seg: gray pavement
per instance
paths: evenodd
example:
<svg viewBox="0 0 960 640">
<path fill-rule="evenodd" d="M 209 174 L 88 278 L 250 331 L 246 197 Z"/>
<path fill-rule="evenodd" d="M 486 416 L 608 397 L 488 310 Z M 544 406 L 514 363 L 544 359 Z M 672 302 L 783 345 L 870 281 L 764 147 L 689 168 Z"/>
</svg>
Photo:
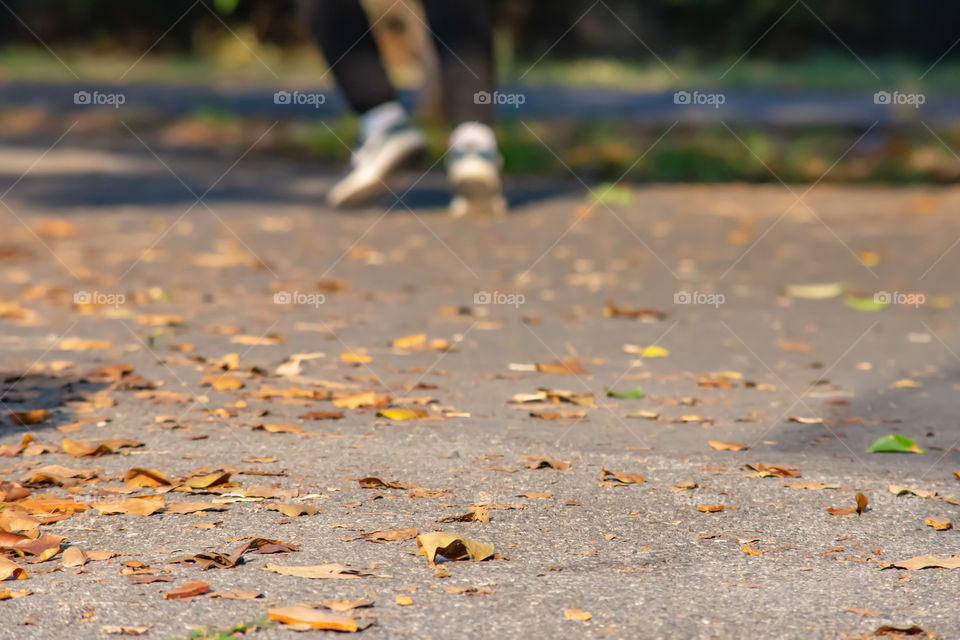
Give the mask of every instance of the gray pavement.
<svg viewBox="0 0 960 640">
<path fill-rule="evenodd" d="M 33 149 L 9 149 L 0 154 L 2 214 L 0 249 L 0 357 L 6 410 L 49 409 L 45 424 L 0 427 L 0 445 L 16 445 L 27 430 L 51 452 L 0 458 L 0 480 L 16 480 L 44 464 L 98 470 L 97 480 L 34 490 L 95 504 L 108 500 L 130 467 L 155 468 L 173 477 L 228 467 L 240 493 L 256 485 L 296 491 L 293 497 L 221 503 L 227 510 L 205 514 L 101 515 L 94 509 L 40 528 L 88 552 L 110 550 L 123 555 L 67 570 L 57 558 L 26 566 L 30 578 L 1 585 L 33 594 L 1 602 L 0 638 L 98 638 L 104 625 L 147 626 L 150 639 L 184 636 L 196 625 L 225 627 L 262 618 L 270 607 L 365 596 L 375 601 L 363 637 L 868 638 L 881 625 L 917 625 L 944 638 L 960 637 L 960 570 L 881 570 L 886 562 L 957 552 L 957 533 L 924 526 L 928 516 L 957 520 L 959 507 L 949 500 L 890 494 L 889 484 L 960 496 L 956 401 L 960 346 L 956 309 L 960 188 L 881 188 L 750 186 L 648 186 L 632 188 L 629 202 L 593 206 L 582 184 L 509 185 L 515 207 L 505 222 L 444 216 L 442 176 L 429 174 L 401 199 L 348 215 L 327 210 L 320 197 L 331 178 L 279 163 L 212 161 L 162 154 L 164 165 L 151 155 L 92 154 L 62 146 L 42 157 Z M 367 531 L 412 527 L 423 533 L 440 528 L 494 544 L 497 557 L 481 563 L 443 562 L 447 578 L 411 552 L 416 542 L 347 541 Z M 428 420 L 391 421 L 370 408 L 344 408 L 342 420 L 303 420 L 305 412 L 335 410 L 330 399 L 264 398 L 263 389 L 291 387 L 340 397 L 371 390 L 400 407 L 427 397 Z M 182 555 L 235 549 L 249 535 L 298 544 L 294 554 L 254 555 L 232 570 L 170 564 Z M 834 282 L 860 297 L 923 293 L 923 305 L 894 304 L 878 312 L 852 309 L 841 296 L 817 301 L 784 295 L 785 286 Z M 381 577 L 316 581 L 262 570 L 266 566 L 340 563 Z M 126 454 L 77 459 L 58 452 L 63 436 L 75 440 L 133 439 L 145 445 Z M 257 600 L 165 600 L 163 593 L 191 580 L 263 594 Z M 588 393 L 594 404 L 511 404 L 512 396 L 544 388 Z M 870 442 L 891 432 L 911 437 L 928 451 L 923 454 L 866 454 Z M 92 380 L 92 368 L 126 362 L 154 389 Z M 120 573 L 124 561 L 138 561 L 169 574 L 174 581 L 135 585 Z M 359 487 L 367 475 L 448 493 L 414 498 L 403 489 Z M 420 333 L 449 342 L 450 349 L 392 347 L 394 338 Z M 489 523 L 436 523 L 482 503 L 491 504 Z M 575 357 L 583 371 L 562 376 L 537 371 L 536 365 Z M 601 482 L 601 470 L 642 474 L 647 482 L 614 487 Z M 799 478 L 760 477 L 745 464 L 795 466 Z M 280 502 L 319 506 L 317 515 L 289 518 L 268 508 Z M 524 468 L 526 454 L 571 462 L 568 470 Z M 165 493 L 165 502 L 227 500 L 222 493 Z M 275 372 L 293 354 L 314 354 L 293 378 Z M 852 507 L 859 491 L 871 502 L 863 515 L 833 516 L 826 509 Z M 243 388 L 218 390 L 200 381 L 226 374 L 243 382 Z M 104 349 L 64 350 L 64 339 L 110 341 Z M 295 424 L 314 436 L 256 430 L 258 424 Z M 297 632 L 271 626 L 249 637 L 292 638 Z M 603 390 L 645 390 L 644 399 L 608 398 Z M 548 419 L 531 417 L 534 412 L 583 411 L 583 417 Z M 77 291 L 114 303 L 99 306 L 74 305 Z M 742 442 L 746 451 L 714 451 L 709 440 Z M 212 361 L 238 353 L 239 368 L 226 373 Z M 668 350 L 667 357 L 643 357 L 632 352 L 654 344 Z M 566 609 L 588 611 L 589 621 L 565 620 Z M 831 485 L 819 490 L 783 486 L 791 481 Z M 493 590 L 476 595 L 449 592 L 451 586 Z M 344 363 L 343 353 L 367 355 L 367 363 Z"/>
</svg>

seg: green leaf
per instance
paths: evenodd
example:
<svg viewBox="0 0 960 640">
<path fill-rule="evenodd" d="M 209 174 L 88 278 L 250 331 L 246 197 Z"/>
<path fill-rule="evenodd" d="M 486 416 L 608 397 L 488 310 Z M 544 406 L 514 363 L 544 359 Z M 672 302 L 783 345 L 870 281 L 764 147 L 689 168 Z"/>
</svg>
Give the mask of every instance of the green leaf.
<svg viewBox="0 0 960 640">
<path fill-rule="evenodd" d="M 606 396 L 623 399 L 636 399 L 645 397 L 644 391 L 639 387 L 629 391 L 618 392 L 612 390 L 605 386 Z"/>
<path fill-rule="evenodd" d="M 854 310 L 871 312 L 883 310 L 888 306 L 888 303 L 880 302 L 874 297 L 858 297 L 850 295 L 844 297 L 845 304 Z"/>
<path fill-rule="evenodd" d="M 867 450 L 867 452 L 878 453 L 887 453 L 891 452 L 898 453 L 925 453 L 925 450 L 921 448 L 912 440 L 904 436 L 897 434 L 891 434 L 877 439 Z"/>
</svg>

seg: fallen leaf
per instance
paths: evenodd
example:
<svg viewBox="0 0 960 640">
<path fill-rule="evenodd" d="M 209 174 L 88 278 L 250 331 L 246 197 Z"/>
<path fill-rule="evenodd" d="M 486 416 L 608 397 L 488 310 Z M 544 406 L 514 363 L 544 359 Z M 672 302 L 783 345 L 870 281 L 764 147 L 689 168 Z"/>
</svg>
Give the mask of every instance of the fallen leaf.
<svg viewBox="0 0 960 640">
<path fill-rule="evenodd" d="M 836 297 L 843 294 L 844 286 L 841 282 L 832 282 L 830 283 L 800 284 L 788 284 L 784 290 L 784 294 L 788 297 L 820 300 Z"/>
<path fill-rule="evenodd" d="M 416 487 L 416 485 L 399 481 L 385 481 L 377 477 L 371 476 L 357 480 L 362 488 L 383 488 L 406 489 L 411 489 Z"/>
<path fill-rule="evenodd" d="M 27 572 L 16 563 L 6 557 L 0 556 L 0 582 L 11 577 L 18 580 L 27 579 Z"/>
<path fill-rule="evenodd" d="M 475 562 L 484 560 L 493 555 L 494 545 L 490 543 L 482 543 L 452 533 L 440 532 L 433 532 L 417 536 L 418 549 L 428 560 L 432 564 L 438 555 L 450 560 L 470 559 Z"/>
<path fill-rule="evenodd" d="M 356 632 L 360 628 L 355 620 L 347 616 L 328 613 L 304 606 L 288 606 L 268 609 L 268 619 L 292 625 L 304 625 L 309 628 L 330 630 L 346 632 Z"/>
<path fill-rule="evenodd" d="M 245 385 L 244 381 L 234 376 L 226 375 L 221 375 L 217 376 L 208 376 L 201 379 L 201 386 L 209 386 L 217 390 L 237 390 L 243 388 Z"/>
<path fill-rule="evenodd" d="M 489 522 L 489 513 L 486 508 L 480 507 L 474 507 L 474 509 L 464 514 L 449 516 L 436 520 L 437 523 L 454 522 L 479 522 L 484 523 Z"/>
<path fill-rule="evenodd" d="M 37 409 L 28 411 L 13 411 L 8 414 L 13 424 L 23 426 L 35 425 L 44 423 L 51 415 L 50 411 L 43 409 Z"/>
<path fill-rule="evenodd" d="M 328 420 L 332 419 L 336 420 L 344 418 L 344 413 L 341 411 L 311 411 L 300 416 L 301 419 L 310 420 Z"/>
<path fill-rule="evenodd" d="M 916 625 L 884 625 L 877 628 L 874 633 L 877 636 L 894 636 L 896 637 L 911 636 L 922 634 L 929 638 L 934 638 L 938 637 Z"/>
<path fill-rule="evenodd" d="M 23 589 L 12 592 L 10 588 L 0 590 L 0 601 L 22 597 L 32 595 L 32 591 L 27 589 Z"/>
<path fill-rule="evenodd" d="M 329 609 L 336 611 L 346 611 L 358 608 L 372 607 L 374 605 L 374 601 L 363 597 L 352 600 L 347 600 L 343 599 L 339 600 L 328 599 L 321 602 L 321 605 Z"/>
<path fill-rule="evenodd" d="M 229 591 L 215 591 L 204 594 L 206 598 L 218 598 L 228 600 L 255 600 L 263 597 L 263 594 L 255 591 L 235 590 Z"/>
<path fill-rule="evenodd" d="M 146 634 L 149 629 L 147 625 L 135 626 L 102 625 L 101 628 L 101 632 L 106 635 L 142 636 Z"/>
<path fill-rule="evenodd" d="M 586 621 L 592 619 L 592 613 L 578 609 L 564 609 L 564 617 L 566 620 L 581 621 Z"/>
<path fill-rule="evenodd" d="M 709 513 L 719 512 L 725 510 L 725 505 L 719 504 L 707 504 L 705 505 L 698 505 L 697 509 L 702 512 Z"/>
<path fill-rule="evenodd" d="M 351 352 L 345 352 L 341 354 L 341 360 L 346 363 L 359 364 L 363 364 L 372 362 L 373 358 L 367 355 Z"/>
<path fill-rule="evenodd" d="M 776 466 L 759 463 L 748 463 L 745 467 L 757 472 L 758 477 L 771 477 L 792 478 L 801 477 L 801 473 L 797 471 L 796 467 L 788 466 Z"/>
<path fill-rule="evenodd" d="M 86 340 L 78 338 L 65 338 L 58 344 L 58 349 L 64 350 L 82 351 L 100 349 L 108 349 L 111 345 L 110 340 Z"/>
<path fill-rule="evenodd" d="M 937 517 L 927 517 L 925 520 L 925 525 L 929 526 L 938 531 L 950 530 L 953 526 L 949 520 Z"/>
<path fill-rule="evenodd" d="M 391 344 L 394 348 L 409 349 L 421 346 L 426 343 L 426 334 L 415 334 L 393 339 Z"/>
<path fill-rule="evenodd" d="M 387 418 L 393 420 L 408 420 L 421 419 L 427 417 L 428 413 L 426 410 L 420 409 L 412 409 L 396 408 L 394 409 L 384 409 L 377 412 L 377 416 Z"/>
<path fill-rule="evenodd" d="M 71 469 L 58 465 L 49 465 L 35 469 L 24 476 L 21 480 L 22 483 L 27 485 L 42 484 L 53 484 L 62 485 L 66 483 L 70 480 L 79 479 L 86 480 L 96 476 L 97 471 L 93 469 Z"/>
<path fill-rule="evenodd" d="M 570 468 L 570 462 L 557 460 L 547 456 L 525 455 L 524 458 L 528 461 L 524 464 L 524 468 L 531 469 L 538 469 L 551 468 L 557 470 L 565 470 Z"/>
<path fill-rule="evenodd" d="M 331 564 L 307 566 L 288 566 L 282 565 L 268 564 L 263 567 L 263 570 L 274 572 L 283 575 L 316 579 L 352 579 L 362 577 L 369 577 L 373 575 L 356 570 L 350 569 L 345 566 L 340 564 Z"/>
<path fill-rule="evenodd" d="M 201 581 L 191 581 L 164 594 L 164 599 L 177 599 L 192 598 L 203 594 L 210 590 L 210 586 L 208 583 Z"/>
<path fill-rule="evenodd" d="M 132 515 L 149 516 L 165 507 L 163 499 L 161 495 L 148 495 L 128 498 L 116 501 L 96 503 L 92 507 L 104 515 L 128 514 Z"/>
<path fill-rule="evenodd" d="M 154 469 L 140 468 L 135 467 L 128 470 L 124 476 L 124 481 L 127 486 L 133 489 L 138 489 L 148 487 L 172 486 L 172 484 L 164 473 Z"/>
<path fill-rule="evenodd" d="M 624 484 L 645 483 L 646 481 L 642 475 L 633 473 L 614 472 L 601 468 L 601 481 L 608 484 Z"/>
<path fill-rule="evenodd" d="M 268 506 L 267 509 L 277 511 L 289 517 L 296 517 L 305 515 L 312 516 L 319 512 L 319 508 L 315 506 L 309 505 L 278 504 Z"/>
<path fill-rule="evenodd" d="M 362 539 L 374 542 L 388 542 L 410 540 L 417 536 L 417 528 L 407 528 L 405 529 L 393 529 L 377 531 L 361 534 L 358 539 Z"/>
<path fill-rule="evenodd" d="M 953 569 L 960 568 L 960 556 L 939 557 L 929 554 L 918 556 L 906 560 L 888 563 L 880 568 L 885 569 L 893 568 L 909 570 L 917 570 L 929 568 L 934 568 Z"/>
<path fill-rule="evenodd" d="M 80 548 L 73 546 L 64 551 L 61 557 L 61 562 L 64 567 L 75 567 L 84 565 L 87 561 L 87 557 Z"/>
<path fill-rule="evenodd" d="M 395 599 L 396 604 L 400 606 L 409 606 L 413 604 L 413 600 L 408 596 L 404 596 L 398 595 Z"/>
<path fill-rule="evenodd" d="M 856 511 L 858 515 L 861 515 L 866 509 L 868 505 L 868 500 L 866 496 L 862 493 L 857 493 L 855 497 L 857 506 L 856 507 Z"/>
<path fill-rule="evenodd" d="M 554 363 L 537 363 L 537 369 L 540 373 L 560 375 L 589 375 L 589 372 L 584 369 L 580 364 L 578 359 L 574 358 L 568 358 Z"/>
<path fill-rule="evenodd" d="M 607 396 L 622 399 L 637 399 L 644 398 L 645 394 L 642 388 L 637 387 L 632 390 L 620 392 L 614 391 L 606 387 L 605 388 L 605 392 Z"/>
<path fill-rule="evenodd" d="M 278 344 L 285 341 L 283 337 L 274 334 L 263 336 L 259 336 L 245 335 L 233 336 L 230 341 L 232 343 L 250 346 L 266 346 Z"/>
<path fill-rule="evenodd" d="M 882 437 L 873 442 L 867 450 L 867 452 L 876 453 L 887 453 L 891 452 L 902 453 L 925 453 L 925 450 L 919 447 L 916 442 L 904 436 L 897 434 L 892 434 Z"/>
<path fill-rule="evenodd" d="M 583 410 L 567 410 L 565 411 L 533 411 L 528 414 L 532 417 L 549 420 L 565 419 L 584 418 L 587 413 Z"/>
<path fill-rule="evenodd" d="M 222 511 L 227 509 L 224 506 L 206 502 L 189 502 L 183 501 L 170 504 L 166 506 L 165 513 L 172 514 L 189 514 L 207 511 Z"/>
<path fill-rule="evenodd" d="M 748 449 L 747 445 L 743 443 L 724 441 L 708 440 L 708 444 L 714 449 L 720 451 L 738 451 Z"/>
</svg>

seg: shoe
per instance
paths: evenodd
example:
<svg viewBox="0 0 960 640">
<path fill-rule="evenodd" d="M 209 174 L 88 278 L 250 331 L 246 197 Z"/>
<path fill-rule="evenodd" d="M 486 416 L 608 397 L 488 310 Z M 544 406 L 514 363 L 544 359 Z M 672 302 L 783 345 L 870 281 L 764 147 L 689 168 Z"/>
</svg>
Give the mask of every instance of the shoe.
<svg viewBox="0 0 960 640">
<path fill-rule="evenodd" d="M 500 172 L 502 162 L 492 130 L 486 125 L 471 122 L 459 125 L 452 134 L 447 159 L 448 178 L 454 194 L 450 207 L 451 214 L 457 217 L 468 215 L 479 215 L 493 217 L 504 217 L 507 211 L 507 204 L 502 192 Z"/>
<path fill-rule="evenodd" d="M 413 164 L 422 158 L 426 149 L 426 140 L 424 134 L 412 126 L 403 108 L 398 103 L 389 103 L 375 108 L 366 114 L 361 124 L 361 143 L 352 155 L 350 168 L 344 176 L 340 178 L 327 194 L 327 203 L 338 208 L 350 208 L 364 205 L 388 190 L 387 180 L 400 169 Z"/>
</svg>

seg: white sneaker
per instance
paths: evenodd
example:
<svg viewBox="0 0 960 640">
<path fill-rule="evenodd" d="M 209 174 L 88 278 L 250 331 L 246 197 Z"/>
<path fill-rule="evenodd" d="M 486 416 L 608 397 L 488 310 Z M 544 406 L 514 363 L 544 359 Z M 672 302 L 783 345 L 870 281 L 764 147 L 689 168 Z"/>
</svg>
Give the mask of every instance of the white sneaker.
<svg viewBox="0 0 960 640">
<path fill-rule="evenodd" d="M 356 207 L 366 204 L 388 190 L 387 181 L 396 171 L 420 158 L 426 149 L 425 135 L 411 125 L 405 111 L 398 103 L 390 103 L 380 106 L 365 114 L 361 127 L 361 145 L 353 152 L 350 169 L 331 189 L 327 195 L 327 202 L 331 205 L 340 208 Z"/>
<path fill-rule="evenodd" d="M 505 216 L 507 209 L 506 199 L 503 197 L 500 173 L 502 162 L 492 130 L 486 125 L 472 122 L 459 125 L 452 134 L 447 159 L 448 178 L 454 193 L 450 208 L 452 215 L 459 217 L 470 214 L 497 217 Z"/>
</svg>

